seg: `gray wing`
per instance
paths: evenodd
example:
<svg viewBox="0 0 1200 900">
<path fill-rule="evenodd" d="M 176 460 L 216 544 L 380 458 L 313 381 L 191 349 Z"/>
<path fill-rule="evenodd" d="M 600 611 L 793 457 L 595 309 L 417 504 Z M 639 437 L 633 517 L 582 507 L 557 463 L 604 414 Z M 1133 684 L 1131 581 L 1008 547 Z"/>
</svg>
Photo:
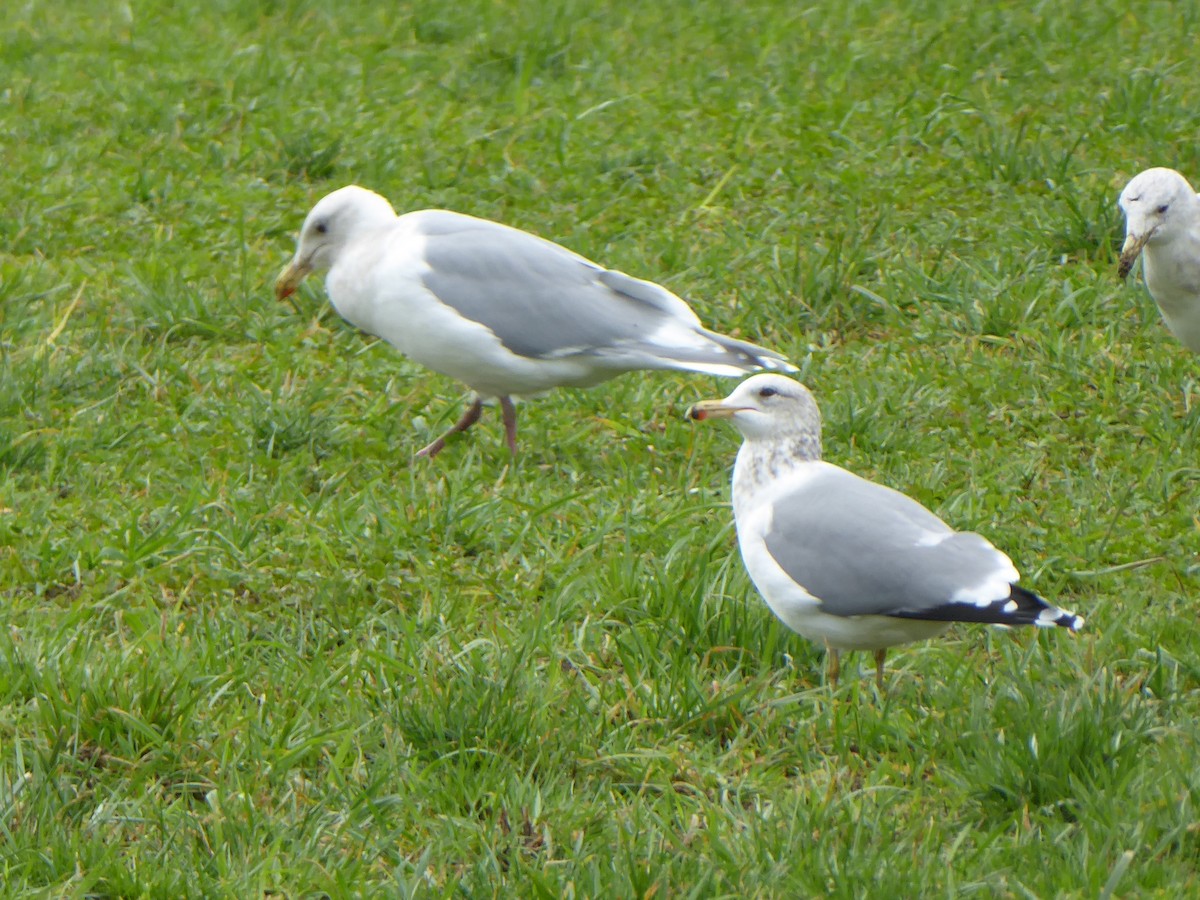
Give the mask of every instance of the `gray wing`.
<svg viewBox="0 0 1200 900">
<path fill-rule="evenodd" d="M 420 212 L 420 232 L 426 239 L 425 260 L 429 267 L 423 283 L 437 298 L 463 316 L 487 326 L 510 352 L 530 358 L 551 358 L 575 355 L 620 355 L 646 367 L 672 364 L 735 367 L 731 374 L 761 367 L 790 368 L 776 353 L 702 329 L 696 315 L 683 300 L 658 285 L 603 268 L 561 246 L 508 226 L 447 211 Z M 695 336 L 681 339 L 678 344 L 654 339 L 655 332 L 672 321 Z"/>
<path fill-rule="evenodd" d="M 870 614 L 939 618 L 977 618 L 977 611 L 1009 598 L 1009 583 L 1018 576 L 1009 559 L 978 534 L 953 531 L 919 503 L 900 493 L 833 467 L 804 485 L 774 501 L 772 524 L 765 538 L 768 551 L 790 577 L 821 602 L 823 612 L 843 616 Z M 962 610 L 963 615 L 946 615 L 947 605 Z"/>
<path fill-rule="evenodd" d="M 644 294 L 634 295 L 614 288 L 612 274 L 555 244 L 506 226 L 451 213 L 424 213 L 420 230 L 427 239 L 425 259 L 431 270 L 423 280 L 429 290 L 458 313 L 489 328 L 510 351 L 522 356 L 541 358 L 639 340 L 656 330 L 668 316 L 661 303 L 646 302 Z"/>
</svg>

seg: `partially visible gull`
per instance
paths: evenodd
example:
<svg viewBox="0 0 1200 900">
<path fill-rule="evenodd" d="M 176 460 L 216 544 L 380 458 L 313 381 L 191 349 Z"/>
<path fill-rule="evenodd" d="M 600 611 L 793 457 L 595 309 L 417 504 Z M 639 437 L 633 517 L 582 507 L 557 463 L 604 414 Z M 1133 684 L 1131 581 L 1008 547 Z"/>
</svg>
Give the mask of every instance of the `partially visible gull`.
<svg viewBox="0 0 1200 900">
<path fill-rule="evenodd" d="M 831 681 L 837 682 L 839 650 L 875 650 L 877 684 L 881 687 L 887 647 L 937 636 L 956 621 L 1016 625 L 1060 626 L 1076 631 L 1084 619 L 1056 607 L 1016 584 L 1019 574 L 1008 558 L 977 533 L 956 532 L 915 500 L 821 460 L 820 415 L 815 400 L 803 384 L 782 376 L 762 373 L 745 380 L 725 399 L 698 402 L 688 412 L 692 419 L 729 418 L 745 437 L 737 456 L 733 476 L 733 509 L 741 554 L 753 582 L 777 617 L 793 631 L 828 648 Z"/>
<path fill-rule="evenodd" d="M 1151 168 L 1140 173 L 1127 184 L 1120 196 L 1119 205 L 1126 217 L 1126 236 L 1120 257 L 1119 274 L 1122 280 L 1128 275 L 1139 255 L 1144 257 L 1144 274 L 1147 287 L 1171 332 L 1191 351 L 1200 353 L 1200 198 L 1181 174 L 1169 168 Z"/>
<path fill-rule="evenodd" d="M 461 420 L 416 455 L 435 457 L 451 434 L 464 431 L 479 419 L 484 399 L 499 399 L 509 450 L 516 453 L 516 415 L 511 396 L 537 393 L 561 386 L 590 386 L 635 369 L 675 369 L 732 377 L 758 370 L 796 371 L 781 355 L 704 328 L 688 304 L 661 286 L 606 269 L 550 241 L 498 223 L 444 210 L 425 210 L 398 216 L 384 197 L 352 184 L 323 197 L 305 218 L 294 257 L 277 278 L 276 293 L 280 300 L 290 295 L 309 272 L 328 270 L 326 288 L 334 309 L 354 326 L 381 338 L 421 365 L 465 383 L 476 395 Z"/>
</svg>

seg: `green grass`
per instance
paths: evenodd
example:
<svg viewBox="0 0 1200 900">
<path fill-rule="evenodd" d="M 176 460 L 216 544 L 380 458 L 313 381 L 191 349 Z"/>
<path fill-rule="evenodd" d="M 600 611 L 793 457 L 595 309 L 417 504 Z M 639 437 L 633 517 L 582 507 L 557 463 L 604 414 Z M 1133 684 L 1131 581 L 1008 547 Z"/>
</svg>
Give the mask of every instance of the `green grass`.
<svg viewBox="0 0 1200 900">
<path fill-rule="evenodd" d="M 198 13 L 168 3 L 4 4 L 0 7 L 0 136 L 0 867 L 4 896 L 125 897 L 377 896 L 670 897 L 816 896 L 1181 897 L 1200 891 L 1200 663 L 1195 601 L 1200 577 L 1200 424 L 1197 362 L 1168 335 L 1141 284 L 1116 281 L 1117 191 L 1140 168 L 1167 164 L 1199 179 L 1197 13 L 1190 4 L 978 5 L 955 3 L 653 3 L 219 0 Z M 401 209 L 444 206 L 522 226 L 689 297 L 707 323 L 790 353 L 824 407 L 828 458 L 917 496 L 959 527 L 980 529 L 1015 557 L 1029 585 L 1089 618 L 1079 637 L 955 628 L 945 639 L 892 652 L 886 696 L 852 668 L 835 694 L 822 682 L 823 654 L 774 622 L 740 567 L 726 500 L 735 435 L 683 422 L 685 404 L 731 387 L 711 378 L 648 374 L 535 400 L 520 408 L 522 457 L 509 460 L 495 413 L 431 464 L 410 457 L 461 412 L 461 390 L 345 327 L 314 283 L 300 292 L 298 315 L 270 291 L 307 208 L 328 190 L 354 181 L 384 192 Z"/>
</svg>

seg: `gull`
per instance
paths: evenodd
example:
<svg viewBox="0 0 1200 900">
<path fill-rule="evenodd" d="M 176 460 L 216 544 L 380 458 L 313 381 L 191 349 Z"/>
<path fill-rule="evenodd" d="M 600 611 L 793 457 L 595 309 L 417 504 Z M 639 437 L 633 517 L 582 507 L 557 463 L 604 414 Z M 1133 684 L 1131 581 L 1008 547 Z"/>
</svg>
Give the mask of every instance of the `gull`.
<svg viewBox="0 0 1200 900">
<path fill-rule="evenodd" d="M 416 455 L 434 458 L 450 435 L 465 431 L 479 419 L 485 398 L 499 400 L 509 451 L 516 453 L 516 411 L 511 396 L 535 394 L 560 386 L 591 386 L 631 370 L 672 369 L 735 377 L 757 370 L 796 371 L 780 354 L 706 329 L 686 302 L 659 285 L 607 269 L 555 243 L 499 223 L 445 210 L 427 210 L 398 215 L 383 196 L 353 184 L 328 194 L 311 209 L 302 226 L 295 255 L 278 276 L 275 293 L 280 300 L 292 294 L 308 273 L 326 271 L 326 290 L 337 313 L 363 331 L 379 337 L 422 366 L 465 383 L 476 396 L 457 423 Z"/>
<path fill-rule="evenodd" d="M 1126 218 L 1126 237 L 1122 248 L 1118 270 L 1121 278 L 1127 277 L 1139 255 L 1143 256 L 1145 282 L 1170 331 L 1191 351 L 1200 353 L 1200 198 L 1181 174 L 1169 168 L 1150 168 L 1137 175 L 1126 186 L 1119 197 L 1119 205 Z"/>
<path fill-rule="evenodd" d="M 1020 576 L 1010 559 L 977 533 L 956 532 L 918 502 L 898 491 L 866 480 L 821 459 L 821 418 L 813 396 L 802 383 L 780 375 L 760 374 L 743 381 L 726 399 L 696 402 L 687 413 L 691 419 L 729 419 L 744 435 L 733 472 L 733 510 L 741 555 L 751 579 L 775 615 L 793 631 L 828 648 L 830 679 L 836 686 L 840 651 L 870 650 L 875 652 L 877 686 L 882 690 L 884 661 L 887 647 L 935 637 L 956 621 L 1014 625 L 1061 626 L 1076 632 L 1084 619 L 1058 608 L 1016 583 Z"/>
</svg>

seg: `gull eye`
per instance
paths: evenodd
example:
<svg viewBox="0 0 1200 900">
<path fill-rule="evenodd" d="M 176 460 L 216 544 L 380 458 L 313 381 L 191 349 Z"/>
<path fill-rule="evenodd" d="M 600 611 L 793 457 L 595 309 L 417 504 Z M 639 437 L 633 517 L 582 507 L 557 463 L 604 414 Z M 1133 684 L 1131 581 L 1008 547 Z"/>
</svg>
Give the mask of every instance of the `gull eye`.
<svg viewBox="0 0 1200 900">
<path fill-rule="evenodd" d="M 1164 205 L 1158 206 L 1156 212 L 1161 215 L 1166 213 L 1169 209 L 1169 205 L 1165 204 Z"/>
<path fill-rule="evenodd" d="M 763 387 L 758 392 L 758 396 L 761 398 L 766 398 L 774 396 L 779 393 L 778 389 L 771 387 Z"/>
<path fill-rule="evenodd" d="M 318 222 L 315 227 L 316 232 L 320 234 L 326 234 L 328 230 L 328 225 L 324 222 Z"/>
</svg>

